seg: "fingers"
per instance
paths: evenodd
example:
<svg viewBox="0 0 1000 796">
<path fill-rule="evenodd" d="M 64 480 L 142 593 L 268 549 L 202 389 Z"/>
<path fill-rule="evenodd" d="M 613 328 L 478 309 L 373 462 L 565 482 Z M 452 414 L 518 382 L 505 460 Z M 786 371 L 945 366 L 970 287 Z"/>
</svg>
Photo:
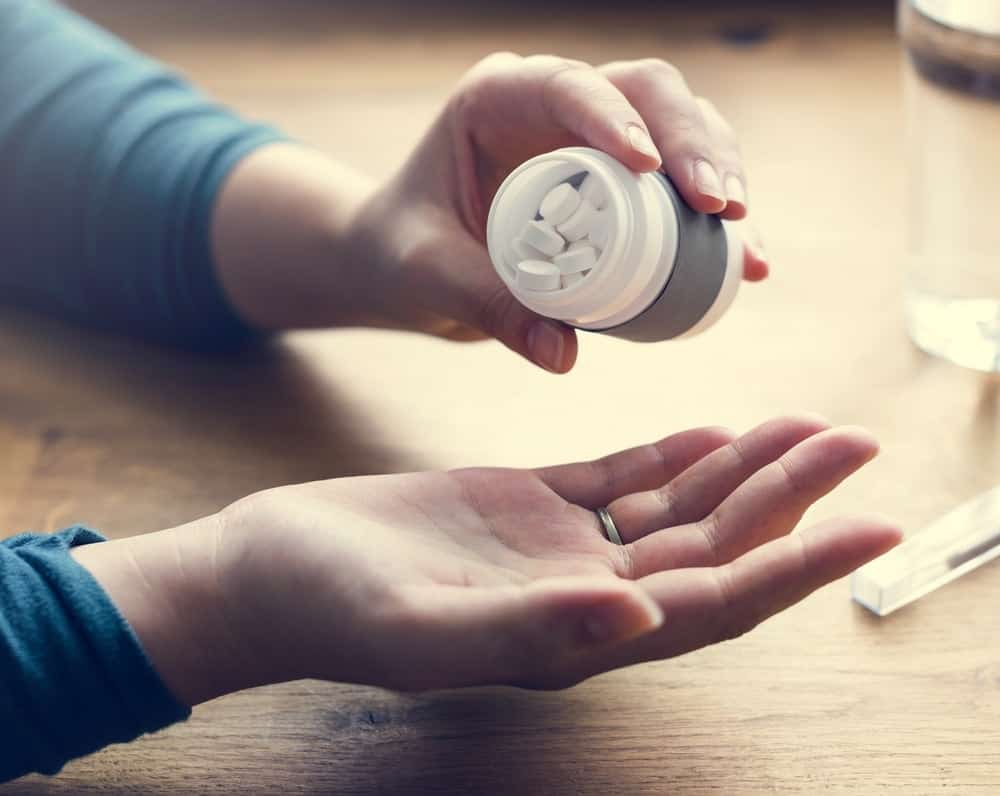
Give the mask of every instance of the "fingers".
<svg viewBox="0 0 1000 796">
<path fill-rule="evenodd" d="M 654 443 L 615 453 L 593 461 L 541 468 L 536 471 L 540 478 L 554 491 L 569 502 L 594 510 L 612 504 L 618 496 L 646 489 L 668 482 L 714 451 L 731 442 L 735 435 L 725 428 L 707 427 L 678 433 Z"/>
<path fill-rule="evenodd" d="M 708 99 L 698 97 L 696 102 L 704 120 L 708 136 L 712 143 L 714 154 L 713 163 L 720 177 L 727 204 L 720 214 L 723 219 L 740 220 L 746 217 L 748 204 L 747 195 L 747 183 L 738 142 L 734 131 L 715 106 Z"/>
<path fill-rule="evenodd" d="M 750 477 L 704 519 L 685 526 L 645 536 L 632 545 L 630 561 L 634 569 L 633 576 L 639 577 L 669 568 L 713 566 L 729 562 L 764 543 L 790 532 L 810 506 L 875 456 L 878 449 L 877 442 L 866 430 L 855 428 L 840 428 L 823 432 L 810 437 Z"/>
<path fill-rule="evenodd" d="M 657 58 L 637 61 L 609 63 L 600 69 L 641 114 L 663 159 L 663 167 L 690 206 L 700 212 L 725 214 L 725 217 L 740 218 L 746 213 L 746 193 L 740 156 L 730 129 L 710 105 L 696 100 L 677 68 Z"/>
<path fill-rule="evenodd" d="M 746 176 L 740 153 L 738 141 L 732 128 L 712 102 L 704 98 L 698 98 L 696 102 L 703 115 L 709 135 L 715 146 L 715 162 L 725 188 L 727 204 L 719 216 L 732 222 L 746 219 L 748 207 Z M 769 267 L 760 237 L 756 229 L 746 223 L 741 229 L 744 246 L 744 279 L 753 282 L 764 280 L 769 272 Z"/>
<path fill-rule="evenodd" d="M 625 541 L 632 542 L 654 531 L 704 519 L 741 484 L 757 471 L 773 462 L 803 440 L 830 427 L 822 418 L 804 414 L 769 420 L 707 456 L 675 478 L 664 479 L 646 492 L 635 492 L 615 501 L 608 507 Z"/>
<path fill-rule="evenodd" d="M 757 282 L 766 278 L 769 274 L 770 268 L 760 236 L 756 229 L 748 224 L 743 224 L 741 230 L 744 246 L 744 269 L 743 276 L 746 281 Z"/>
<path fill-rule="evenodd" d="M 484 131 L 482 135 L 515 137 L 537 142 L 537 153 L 560 146 L 583 143 L 606 152 L 636 171 L 649 171 L 660 167 L 661 159 L 640 113 L 606 77 L 586 63 L 550 55 L 539 55 L 523 58 L 511 53 L 499 53 L 487 57 L 470 71 L 458 95 L 463 98 L 462 111 L 468 116 L 472 129 Z"/>
<path fill-rule="evenodd" d="M 783 537 L 754 550 L 723 567 L 654 574 L 642 582 L 663 610 L 668 625 L 694 626 L 684 642 L 685 649 L 668 648 L 672 654 L 737 637 L 751 630 L 765 619 L 798 602 L 820 587 L 844 576 L 898 544 L 902 535 L 897 528 L 877 518 L 831 520 L 813 527 L 800 534 Z"/>
<path fill-rule="evenodd" d="M 769 617 L 800 601 L 820 587 L 844 576 L 898 544 L 902 533 L 878 517 L 828 520 L 797 535 L 783 537 L 756 549 L 727 565 L 717 568 L 687 569 L 654 574 L 639 581 L 661 608 L 664 618 L 662 627 L 649 635 L 594 656 L 588 663 L 588 674 L 650 660 L 665 659 L 744 634 Z"/>
</svg>

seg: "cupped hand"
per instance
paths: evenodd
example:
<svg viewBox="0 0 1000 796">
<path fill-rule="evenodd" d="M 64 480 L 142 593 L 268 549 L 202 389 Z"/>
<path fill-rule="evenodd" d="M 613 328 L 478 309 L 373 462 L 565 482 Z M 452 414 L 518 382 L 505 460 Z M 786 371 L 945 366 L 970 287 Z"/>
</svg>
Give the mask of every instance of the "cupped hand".
<svg viewBox="0 0 1000 796">
<path fill-rule="evenodd" d="M 604 671 L 649 660 L 668 658 L 737 636 L 898 543 L 900 533 L 879 519 L 833 519 L 790 535 L 807 508 L 875 455 L 878 446 L 868 433 L 856 428 L 832 428 L 811 416 L 774 419 L 738 438 L 719 428 L 696 429 L 592 462 L 529 470 L 482 468 L 317 482 L 263 492 L 235 504 L 221 513 L 216 578 L 226 596 L 227 622 L 257 669 L 256 683 L 312 676 L 406 690 L 493 684 L 546 688 L 567 686 Z M 604 536 L 594 509 L 607 506 L 626 544 L 615 545 Z"/>
<path fill-rule="evenodd" d="M 562 324 L 539 317 L 518 303 L 494 272 L 484 245 L 486 216 L 493 196 L 503 178 L 529 157 L 564 146 L 587 145 L 605 151 L 638 173 L 663 168 L 692 208 L 736 221 L 747 216 L 746 178 L 733 131 L 710 101 L 694 96 L 676 67 L 656 59 L 613 63 L 598 67 L 556 56 L 519 56 L 504 52 L 486 58 L 469 71 L 426 136 L 398 174 L 374 196 L 359 218 L 366 251 L 376 252 L 372 284 L 384 325 L 398 325 L 461 341 L 493 337 L 551 372 L 565 372 L 575 364 L 577 346 L 574 330 Z M 751 281 L 765 278 L 768 268 L 759 249 L 747 245 L 743 274 Z"/>
</svg>

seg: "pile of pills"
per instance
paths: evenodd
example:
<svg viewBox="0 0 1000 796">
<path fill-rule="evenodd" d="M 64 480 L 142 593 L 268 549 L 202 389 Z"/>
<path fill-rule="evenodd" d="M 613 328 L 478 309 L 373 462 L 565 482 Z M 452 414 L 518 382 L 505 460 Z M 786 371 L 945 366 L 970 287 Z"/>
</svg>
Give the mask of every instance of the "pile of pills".
<svg viewBox="0 0 1000 796">
<path fill-rule="evenodd" d="M 595 266 L 608 239 L 607 219 L 602 211 L 606 201 L 602 187 L 597 179 L 588 174 L 576 189 L 571 182 L 562 182 L 546 194 L 539 207 L 536 218 L 528 222 L 519 237 L 514 240 L 513 247 L 519 259 L 516 276 L 518 286 L 532 291 L 552 291 L 573 286 L 584 279 Z"/>
</svg>

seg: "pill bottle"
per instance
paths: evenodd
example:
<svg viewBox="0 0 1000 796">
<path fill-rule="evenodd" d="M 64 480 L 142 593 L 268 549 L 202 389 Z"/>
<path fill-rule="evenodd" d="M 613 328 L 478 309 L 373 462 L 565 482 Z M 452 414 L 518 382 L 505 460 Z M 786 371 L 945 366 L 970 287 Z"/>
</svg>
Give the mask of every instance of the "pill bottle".
<svg viewBox="0 0 1000 796">
<path fill-rule="evenodd" d="M 532 311 L 584 330 L 595 331 L 634 341 L 651 342 L 694 335 L 716 322 L 734 300 L 742 274 L 743 247 L 733 227 L 716 217 L 692 211 L 662 173 L 635 173 L 607 154 L 591 148 L 572 147 L 537 156 L 515 169 L 497 190 L 487 220 L 487 245 L 495 270 L 516 298 Z"/>
</svg>

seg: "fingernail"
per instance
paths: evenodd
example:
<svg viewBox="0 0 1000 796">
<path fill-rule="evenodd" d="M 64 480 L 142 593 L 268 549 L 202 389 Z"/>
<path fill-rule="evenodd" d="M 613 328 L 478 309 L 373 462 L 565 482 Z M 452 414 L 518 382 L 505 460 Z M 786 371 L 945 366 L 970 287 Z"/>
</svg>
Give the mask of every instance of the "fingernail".
<svg viewBox="0 0 1000 796">
<path fill-rule="evenodd" d="M 655 159 L 658 164 L 661 160 L 661 156 L 646 130 L 639 126 L 631 122 L 627 127 L 627 135 L 630 144 L 634 150 L 649 157 Z"/>
<path fill-rule="evenodd" d="M 536 362 L 551 372 L 562 372 L 564 352 L 565 347 L 563 332 L 546 322 L 538 322 L 530 329 L 527 340 L 530 354 Z"/>
<path fill-rule="evenodd" d="M 726 196 L 729 202 L 737 203 L 741 205 L 745 208 L 747 207 L 747 201 L 745 188 L 741 179 L 735 175 L 729 175 L 726 180 Z"/>
<path fill-rule="evenodd" d="M 725 202 L 725 198 L 721 181 L 717 171 L 707 160 L 698 160 L 694 167 L 694 179 L 696 186 L 701 193 L 718 199 Z"/>
<path fill-rule="evenodd" d="M 584 642 L 592 644 L 604 644 L 625 641 L 655 630 L 663 624 L 664 617 L 661 609 L 650 600 L 647 605 L 623 604 L 618 602 L 592 607 L 583 621 Z"/>
</svg>

